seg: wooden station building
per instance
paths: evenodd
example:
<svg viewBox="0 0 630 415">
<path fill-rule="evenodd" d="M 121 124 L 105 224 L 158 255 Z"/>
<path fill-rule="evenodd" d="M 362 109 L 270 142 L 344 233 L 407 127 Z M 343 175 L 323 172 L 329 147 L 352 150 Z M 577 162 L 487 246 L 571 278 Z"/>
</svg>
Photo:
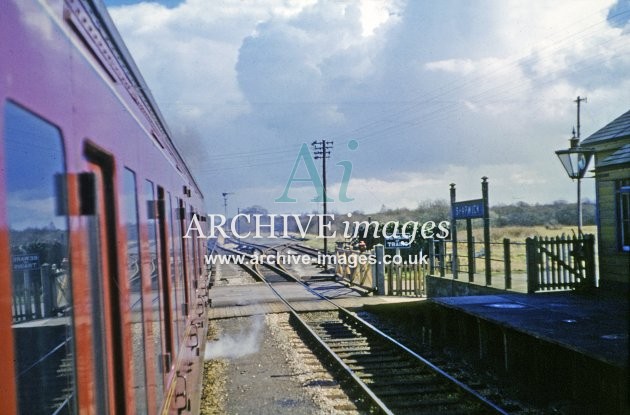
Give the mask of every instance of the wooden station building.
<svg viewBox="0 0 630 415">
<path fill-rule="evenodd" d="M 594 150 L 597 207 L 599 266 L 600 286 L 605 289 L 628 292 L 630 285 L 630 110 L 600 129 L 581 142 L 580 146 Z"/>
</svg>

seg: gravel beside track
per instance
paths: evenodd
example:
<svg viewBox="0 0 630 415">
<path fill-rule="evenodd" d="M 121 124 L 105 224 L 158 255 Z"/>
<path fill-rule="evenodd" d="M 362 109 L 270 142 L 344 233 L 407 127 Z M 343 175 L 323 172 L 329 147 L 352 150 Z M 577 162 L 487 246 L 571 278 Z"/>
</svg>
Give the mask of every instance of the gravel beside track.
<svg viewBox="0 0 630 415">
<path fill-rule="evenodd" d="M 359 414 L 354 405 L 289 325 L 286 314 L 270 314 L 211 321 L 208 342 L 204 378 L 201 415 L 222 414 Z"/>
</svg>

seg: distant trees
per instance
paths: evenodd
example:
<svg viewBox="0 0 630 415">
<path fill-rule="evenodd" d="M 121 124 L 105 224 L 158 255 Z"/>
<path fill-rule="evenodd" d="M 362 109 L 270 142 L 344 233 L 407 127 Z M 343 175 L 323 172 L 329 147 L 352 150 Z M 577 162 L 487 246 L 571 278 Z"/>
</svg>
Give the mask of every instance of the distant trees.
<svg viewBox="0 0 630 415">
<path fill-rule="evenodd" d="M 576 203 L 569 203 L 565 201 L 557 201 L 550 204 L 537 204 L 531 205 L 524 202 L 519 202 L 513 205 L 499 205 L 491 208 L 491 218 L 494 226 L 544 226 L 575 225 L 577 222 L 577 208 Z M 594 225 L 596 211 L 595 204 L 591 202 L 586 202 L 582 204 L 584 225 Z"/>
<path fill-rule="evenodd" d="M 497 205 L 490 208 L 490 221 L 492 227 L 522 226 L 524 227 L 537 226 L 555 227 L 576 225 L 577 221 L 576 204 L 560 200 L 546 204 L 530 204 L 523 202 L 507 205 Z M 443 200 L 430 200 L 419 202 L 415 209 L 403 208 L 390 209 L 383 205 L 379 211 L 374 213 L 366 213 L 362 211 L 344 212 L 335 212 L 335 221 L 332 228 L 339 236 L 347 233 L 354 234 L 354 227 L 366 223 L 378 222 L 382 225 L 390 221 L 397 221 L 402 225 L 407 221 L 424 223 L 431 220 L 437 223 L 444 221 L 450 221 L 450 202 Z M 283 220 L 277 217 L 275 221 L 275 230 L 279 233 L 289 232 L 298 233 L 304 230 L 309 234 L 316 235 L 319 231 L 319 219 L 303 212 L 297 218 L 299 226 L 294 218 L 287 221 L 285 230 Z M 596 208 L 594 202 L 587 201 L 583 202 L 583 225 L 594 225 L 596 218 Z M 269 224 L 270 220 L 268 210 L 256 205 L 240 210 L 240 214 L 262 214 L 260 224 Z M 240 234 L 253 230 L 253 221 L 239 220 Z M 475 226 L 481 225 L 481 219 L 474 219 Z M 350 223 L 350 228 L 346 229 L 346 222 Z M 419 238 L 413 243 L 420 244 Z M 358 234 L 364 234 L 362 229 Z"/>
<path fill-rule="evenodd" d="M 257 214 L 266 215 L 268 214 L 268 210 L 259 205 L 254 205 L 240 210 L 240 213 L 243 214 L 252 215 Z"/>
<path fill-rule="evenodd" d="M 560 200 L 547 204 L 530 204 L 521 201 L 511 205 L 497 205 L 490 208 L 490 217 L 492 226 L 500 227 L 511 226 L 568 226 L 577 224 L 577 204 Z M 432 221 L 450 220 L 450 203 L 444 200 L 421 201 L 415 209 L 402 208 L 381 210 L 377 213 L 367 214 L 357 212 L 353 214 L 352 220 L 365 220 L 369 218 L 381 222 L 389 220 L 397 220 L 402 222 L 410 220 L 419 221 L 434 220 Z M 582 203 L 584 225 L 594 225 L 596 218 L 596 208 L 594 202 L 586 201 Z"/>
<path fill-rule="evenodd" d="M 44 228 L 30 228 L 23 230 L 11 230 L 11 244 L 10 249 L 11 255 L 33 254 L 38 256 L 40 263 L 59 264 L 67 257 L 67 232 L 62 230 L 58 230 L 53 227 Z"/>
</svg>

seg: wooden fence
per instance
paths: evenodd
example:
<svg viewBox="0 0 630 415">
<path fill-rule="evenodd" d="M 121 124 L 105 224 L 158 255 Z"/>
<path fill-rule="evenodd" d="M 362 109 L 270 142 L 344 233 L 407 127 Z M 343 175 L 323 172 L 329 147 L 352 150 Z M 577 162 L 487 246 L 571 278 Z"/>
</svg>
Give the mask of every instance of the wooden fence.
<svg viewBox="0 0 630 415">
<path fill-rule="evenodd" d="M 371 254 L 369 253 L 343 249 L 336 249 L 336 275 L 351 284 L 359 286 L 370 291 L 375 290 L 375 283 L 373 267 L 370 263 Z"/>
<path fill-rule="evenodd" d="M 408 256 L 387 256 L 386 260 L 376 264 L 374 253 L 368 252 L 362 252 L 344 249 L 336 249 L 336 275 L 351 284 L 359 286 L 370 291 L 377 291 L 378 287 L 377 276 L 379 272 L 384 276 L 383 287 L 378 292 L 387 295 L 410 296 L 420 296 L 425 294 L 425 276 L 428 272 L 429 266 L 421 263 L 421 256 L 411 256 L 415 261 L 408 261 Z"/>
<path fill-rule="evenodd" d="M 426 274 L 445 277 L 447 273 L 457 280 L 458 271 L 467 276 L 468 283 L 474 283 L 476 273 L 481 272 L 485 277 L 485 285 L 507 290 L 515 289 L 521 292 L 559 291 L 587 287 L 594 287 L 596 283 L 594 235 L 587 235 L 570 237 L 564 235 L 556 237 L 541 237 L 527 238 L 525 244 L 505 239 L 501 242 L 491 244 L 496 246 L 496 256 L 491 258 L 492 269 L 476 265 L 475 259 L 489 254 L 485 252 L 478 254 L 473 245 L 464 247 L 466 254 L 459 256 L 463 261 L 453 261 L 453 254 L 448 245 L 442 240 L 429 244 L 428 265 L 420 261 L 404 262 L 401 260 L 414 257 L 407 254 L 397 258 L 390 256 L 381 264 L 374 265 L 367 262 L 368 258 L 374 259 L 373 254 L 341 249 L 337 250 L 337 261 L 336 270 L 337 276 L 352 284 L 386 295 L 411 296 L 421 296 L 426 294 L 425 279 Z M 512 283 L 515 276 L 518 280 L 515 288 Z M 381 287 L 377 287 L 379 278 L 382 279 Z M 459 264 L 453 268 L 453 262 Z M 492 279 L 493 272 L 497 278 Z"/>
<path fill-rule="evenodd" d="M 521 292 L 526 292 L 526 260 L 525 243 L 513 241 L 506 237 L 500 242 L 485 243 L 472 237 L 470 241 L 462 240 L 458 241 L 457 255 L 454 254 L 452 241 L 435 240 L 429 240 L 429 251 L 430 275 L 443 277 L 447 276 L 471 283 L 480 284 L 496 288 Z M 486 247 L 490 247 L 490 251 L 486 252 Z M 516 281 L 513 287 L 513 276 Z M 486 267 L 490 263 L 490 268 Z"/>
<path fill-rule="evenodd" d="M 70 295 L 71 297 L 67 265 L 57 268 L 48 264 L 42 264 L 41 268 L 32 270 L 15 271 L 13 291 L 12 300 L 12 319 L 14 323 L 52 317 L 66 309 L 71 304 Z"/>
<path fill-rule="evenodd" d="M 580 287 L 595 287 L 594 235 L 588 235 L 568 237 L 564 235 L 553 238 L 544 237 L 526 238 L 527 275 L 528 283 L 528 292 L 566 290 L 574 289 Z"/>
<path fill-rule="evenodd" d="M 389 295 L 408 296 L 420 296 L 425 294 L 425 276 L 428 272 L 428 265 L 424 265 L 419 263 L 414 263 L 404 262 L 399 264 L 391 263 L 385 265 L 386 285 L 387 289 L 386 293 Z"/>
</svg>

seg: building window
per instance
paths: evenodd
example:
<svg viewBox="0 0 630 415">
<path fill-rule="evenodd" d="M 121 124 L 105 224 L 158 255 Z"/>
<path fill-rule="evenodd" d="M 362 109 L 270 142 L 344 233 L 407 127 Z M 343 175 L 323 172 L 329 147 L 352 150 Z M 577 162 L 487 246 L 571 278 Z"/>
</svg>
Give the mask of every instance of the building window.
<svg viewBox="0 0 630 415">
<path fill-rule="evenodd" d="M 617 190 L 618 208 L 619 238 L 619 246 L 621 251 L 630 252 L 630 179 L 625 179 L 618 182 Z"/>
</svg>

